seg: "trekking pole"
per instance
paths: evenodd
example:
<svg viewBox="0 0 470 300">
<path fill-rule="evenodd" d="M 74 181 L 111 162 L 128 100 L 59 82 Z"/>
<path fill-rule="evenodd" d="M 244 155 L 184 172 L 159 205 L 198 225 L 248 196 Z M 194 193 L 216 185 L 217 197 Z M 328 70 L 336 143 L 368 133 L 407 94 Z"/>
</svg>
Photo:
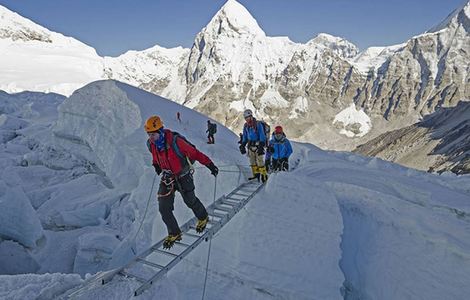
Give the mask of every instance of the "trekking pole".
<svg viewBox="0 0 470 300">
<path fill-rule="evenodd" d="M 207 258 L 206 265 L 206 270 L 205 275 L 203 292 L 202 296 L 202 300 L 204 300 L 205 296 L 206 286 L 208 274 L 208 270 L 210 258 L 211 248 L 212 236 L 209 241 L 209 246 Z M 217 176 L 215 176 L 214 187 L 214 192 L 213 203 L 215 203 L 216 199 L 217 180 Z"/>
</svg>

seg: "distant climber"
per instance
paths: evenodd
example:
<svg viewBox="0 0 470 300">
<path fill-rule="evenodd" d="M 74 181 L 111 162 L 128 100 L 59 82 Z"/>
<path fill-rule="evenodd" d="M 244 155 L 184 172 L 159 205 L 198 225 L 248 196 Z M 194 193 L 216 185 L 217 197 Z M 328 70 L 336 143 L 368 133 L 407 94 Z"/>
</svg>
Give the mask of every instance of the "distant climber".
<svg viewBox="0 0 470 300">
<path fill-rule="evenodd" d="M 288 171 L 289 167 L 288 160 L 293 151 L 291 145 L 284 132 L 282 126 L 276 126 L 271 139 L 268 146 L 267 151 L 271 160 L 272 158 L 271 168 L 273 172 L 280 171 Z"/>
<path fill-rule="evenodd" d="M 262 122 L 259 122 L 254 118 L 251 110 L 249 109 L 244 111 L 243 115 L 246 121 L 244 125 L 243 130 L 242 142 L 240 146 L 240 151 L 242 155 L 247 153 L 246 147 L 248 147 L 248 155 L 253 175 L 249 180 L 256 179 L 266 182 L 267 178 L 268 178 L 267 171 L 265 166 L 264 157 L 265 152 L 264 148 L 266 144 L 266 138 L 264 126 Z"/>
<path fill-rule="evenodd" d="M 181 115 L 179 111 L 178 111 L 176 115 L 177 120 L 180 124 L 182 122 L 181 119 Z"/>
<path fill-rule="evenodd" d="M 239 139 L 238 143 L 240 146 L 243 142 L 243 133 L 239 133 Z"/>
<path fill-rule="evenodd" d="M 208 144 L 214 144 L 215 142 L 214 136 L 217 131 L 217 124 L 215 123 L 211 123 L 209 119 L 207 122 L 207 128 L 206 133 L 208 133 Z"/>
</svg>

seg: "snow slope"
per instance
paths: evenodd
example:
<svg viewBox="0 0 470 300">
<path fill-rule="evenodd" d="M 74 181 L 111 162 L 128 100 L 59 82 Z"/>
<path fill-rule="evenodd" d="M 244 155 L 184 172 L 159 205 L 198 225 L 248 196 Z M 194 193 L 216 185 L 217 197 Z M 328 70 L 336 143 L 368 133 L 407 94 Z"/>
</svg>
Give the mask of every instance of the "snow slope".
<svg viewBox="0 0 470 300">
<path fill-rule="evenodd" d="M 206 299 L 423 299 L 466 299 L 470 289 L 467 280 L 470 274 L 470 177 L 449 175 L 438 176 L 412 170 L 388 162 L 347 153 L 325 152 L 310 144 L 293 143 L 294 153 L 291 159 L 291 172 L 272 174 L 264 189 L 217 234 L 212 243 Z M 117 264 L 126 261 L 126 247 L 132 243 L 139 252 L 166 235 L 151 189 L 154 173 L 145 144 L 146 136 L 142 128 L 145 118 L 156 113 L 161 115 L 166 126 L 181 132 L 212 158 L 222 171 L 217 179 L 217 196 L 227 193 L 244 180 L 236 165 L 247 165 L 247 159 L 238 153 L 236 135 L 219 124 L 215 145 L 205 144 L 206 117 L 180 105 L 122 83 L 111 81 L 98 81 L 79 89 L 69 98 L 31 93 L 22 95 L 1 94 L 7 104 L 2 107 L 0 130 L 12 133 L 2 143 L 0 158 L 2 165 L 0 199 L 2 205 L 29 205 L 27 210 L 0 209 L 0 220 L 11 222 L 0 226 L 0 272 L 0 284 L 0 299 L 25 299 L 37 295 L 38 299 L 51 299 L 83 281 L 79 276 L 110 268 L 110 262 Z M 151 289 L 140 295 L 139 299 L 195 299 L 202 295 L 208 243 L 203 243 Z M 117 278 L 110 283 L 97 289 L 91 289 L 78 299 L 132 299 L 137 283 L 127 279 Z M 195 176 L 197 194 L 206 205 L 213 201 L 214 180 L 206 168 L 197 165 Z M 177 195 L 174 212 L 181 224 L 193 216 Z M 181 112 L 182 124 L 174 118 L 177 111 Z M 18 228 L 24 229 L 15 235 L 10 232 Z M 18 194 L 4 192 L 16 189 Z"/>
<path fill-rule="evenodd" d="M 11 92 L 30 91 L 53 92 L 65 95 L 69 95 L 76 89 L 90 82 L 104 77 L 102 57 L 98 56 L 94 48 L 90 47 L 75 39 L 49 30 L 11 11 L 0 5 L 0 64 L 2 71 L 0 78 L 0 90 Z"/>
</svg>

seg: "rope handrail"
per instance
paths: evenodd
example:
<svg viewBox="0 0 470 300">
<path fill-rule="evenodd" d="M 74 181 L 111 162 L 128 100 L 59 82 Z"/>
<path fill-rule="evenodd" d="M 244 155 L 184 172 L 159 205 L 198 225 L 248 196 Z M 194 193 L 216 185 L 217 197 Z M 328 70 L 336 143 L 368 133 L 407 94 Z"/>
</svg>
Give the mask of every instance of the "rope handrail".
<svg viewBox="0 0 470 300">
<path fill-rule="evenodd" d="M 204 285 L 203 289 L 202 300 L 204 300 L 205 296 L 206 287 L 207 281 L 208 271 L 210 259 L 211 247 L 212 241 L 212 237 L 209 241 L 208 253 L 207 257 L 205 274 Z M 217 175 L 215 178 L 214 187 L 214 191 L 213 204 L 215 205 L 216 200 L 217 182 Z"/>
</svg>

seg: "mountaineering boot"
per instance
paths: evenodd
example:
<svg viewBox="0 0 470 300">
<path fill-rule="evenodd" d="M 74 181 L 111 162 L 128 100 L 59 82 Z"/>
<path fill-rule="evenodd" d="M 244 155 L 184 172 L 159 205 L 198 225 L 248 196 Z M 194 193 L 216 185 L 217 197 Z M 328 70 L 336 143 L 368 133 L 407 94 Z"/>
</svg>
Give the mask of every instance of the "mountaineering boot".
<svg viewBox="0 0 470 300">
<path fill-rule="evenodd" d="M 252 165 L 251 167 L 253 176 L 248 178 L 248 180 L 258 179 L 259 181 L 259 175 L 258 166 Z"/>
<path fill-rule="evenodd" d="M 176 241 L 181 241 L 182 239 L 182 233 L 180 232 L 179 234 L 173 235 L 169 234 L 165 239 L 163 243 L 163 248 L 165 249 L 169 249 L 173 246 Z"/>
<path fill-rule="evenodd" d="M 208 215 L 205 219 L 199 220 L 198 221 L 196 225 L 196 232 L 199 233 L 203 232 L 206 227 L 207 224 L 209 220 L 209 219 Z"/>
<path fill-rule="evenodd" d="M 261 166 L 263 167 L 258 167 L 258 170 L 260 174 L 261 180 L 264 184 L 266 182 L 268 178 L 267 171 L 265 166 Z"/>
</svg>

